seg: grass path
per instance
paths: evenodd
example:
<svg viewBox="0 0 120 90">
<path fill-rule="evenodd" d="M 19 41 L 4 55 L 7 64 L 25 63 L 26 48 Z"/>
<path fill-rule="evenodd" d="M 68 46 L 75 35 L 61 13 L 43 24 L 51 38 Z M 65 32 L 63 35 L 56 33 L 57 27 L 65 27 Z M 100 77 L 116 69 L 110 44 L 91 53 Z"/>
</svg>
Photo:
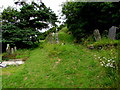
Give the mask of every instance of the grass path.
<svg viewBox="0 0 120 90">
<path fill-rule="evenodd" d="M 17 67 L 13 66 L 6 68 L 3 69 L 3 88 L 90 88 L 111 87 L 112 82 L 109 77 L 107 77 L 103 68 L 102 68 L 97 60 L 95 60 L 93 56 L 97 53 L 94 51 L 89 50 L 84 47 L 80 45 L 76 45 L 68 43 L 64 44 L 66 45 L 55 44 L 51 44 L 45 43 L 43 46 L 43 48 L 39 47 L 31 51 L 30 50 L 30 55 L 29 59 L 24 63 L 26 64 Z"/>
</svg>

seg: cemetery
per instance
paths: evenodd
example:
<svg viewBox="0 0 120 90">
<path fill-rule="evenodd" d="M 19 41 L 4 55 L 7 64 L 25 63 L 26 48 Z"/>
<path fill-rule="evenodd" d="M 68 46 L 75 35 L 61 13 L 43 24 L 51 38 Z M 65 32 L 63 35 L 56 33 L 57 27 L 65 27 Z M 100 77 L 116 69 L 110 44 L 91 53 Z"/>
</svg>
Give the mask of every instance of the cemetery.
<svg viewBox="0 0 120 90">
<path fill-rule="evenodd" d="M 119 20 L 120 22 L 120 15 L 119 17 L 120 12 L 119 3 L 111 2 L 102 2 L 104 3 L 96 2 L 64 2 L 61 6 L 61 13 L 65 16 L 61 25 L 59 17 L 64 17 L 56 14 L 52 9 L 48 8 L 42 0 L 38 0 L 37 2 L 33 1 L 30 4 L 24 1 L 20 2 L 20 0 L 14 3 L 19 7 L 19 11 L 17 8 L 8 7 L 3 10 L 1 14 L 2 18 L 2 50 L 0 62 L 0 83 L 2 83 L 2 89 L 9 88 L 21 88 L 25 89 L 38 88 L 70 88 L 106 88 L 110 89 L 115 88 L 120 88 L 120 25 Z M 43 29 L 49 29 L 43 32 L 39 32 Z M 51 25 L 52 27 L 48 26 Z"/>
</svg>

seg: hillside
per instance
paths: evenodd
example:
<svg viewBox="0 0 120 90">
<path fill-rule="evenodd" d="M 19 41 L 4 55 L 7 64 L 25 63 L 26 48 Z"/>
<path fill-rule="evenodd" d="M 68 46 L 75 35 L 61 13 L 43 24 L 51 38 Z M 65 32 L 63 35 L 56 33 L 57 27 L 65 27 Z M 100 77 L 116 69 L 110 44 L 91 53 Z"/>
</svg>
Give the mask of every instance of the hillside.
<svg viewBox="0 0 120 90">
<path fill-rule="evenodd" d="M 2 79 L 3 84 L 3 88 L 102 88 L 119 87 L 119 85 L 117 81 L 117 79 L 113 79 L 112 73 L 108 74 L 108 72 L 107 74 L 105 68 L 101 66 L 99 61 L 99 57 L 104 56 L 107 52 L 111 52 L 110 51 L 106 51 L 106 53 L 104 53 L 104 50 L 91 50 L 79 44 L 74 44 L 73 41 L 74 39 L 71 34 L 67 34 L 70 32 L 66 32 L 66 28 L 65 28 L 59 32 L 59 37 L 60 43 L 58 44 L 51 44 L 47 42 L 43 42 L 38 48 L 32 50 L 28 50 L 29 54 L 29 59 L 27 59 L 23 65 L 19 66 L 11 66 L 2 69 L 3 71 L 2 73 L 3 77 L 3 81 Z M 63 42 L 64 44 L 64 45 L 62 44 Z"/>
</svg>

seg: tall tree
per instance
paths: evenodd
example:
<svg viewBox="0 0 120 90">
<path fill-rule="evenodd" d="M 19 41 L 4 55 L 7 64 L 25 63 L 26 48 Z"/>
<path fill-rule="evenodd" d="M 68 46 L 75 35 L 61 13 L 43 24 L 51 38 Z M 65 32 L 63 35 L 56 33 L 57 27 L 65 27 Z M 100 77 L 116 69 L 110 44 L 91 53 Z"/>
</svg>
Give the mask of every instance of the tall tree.
<svg viewBox="0 0 120 90">
<path fill-rule="evenodd" d="M 53 11 L 49 8 L 46 7 L 42 2 L 38 4 L 39 3 L 32 2 L 31 4 L 27 4 L 27 3 L 22 4 L 22 6 L 19 11 L 11 7 L 7 7 L 9 8 L 3 10 L 2 15 L 2 20 L 3 24 L 2 27 L 3 39 L 3 43 L 8 43 L 16 45 L 19 47 L 26 47 L 30 46 L 34 44 L 34 42 L 36 42 L 38 34 L 39 35 L 41 35 L 39 31 L 40 30 L 42 30 L 44 28 L 48 28 L 49 23 L 50 24 L 55 25 L 55 22 L 57 22 L 57 17 Z"/>
</svg>

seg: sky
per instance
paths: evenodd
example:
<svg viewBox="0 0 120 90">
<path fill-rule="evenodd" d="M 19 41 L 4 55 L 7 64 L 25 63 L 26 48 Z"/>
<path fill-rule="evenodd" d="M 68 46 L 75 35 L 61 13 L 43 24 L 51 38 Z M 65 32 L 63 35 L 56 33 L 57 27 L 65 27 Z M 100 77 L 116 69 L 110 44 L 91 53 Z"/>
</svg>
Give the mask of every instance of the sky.
<svg viewBox="0 0 120 90">
<path fill-rule="evenodd" d="M 58 16 L 60 16 L 61 7 L 60 6 L 62 3 L 66 1 L 67 0 L 42 0 L 42 1 L 46 6 L 51 8 L 56 14 Z M 0 0 L 0 12 L 3 10 L 1 7 L 6 8 L 9 6 L 16 7 L 16 4 L 15 6 L 14 1 L 18 1 L 16 0 Z M 24 0 L 28 2 L 33 1 L 31 0 Z M 39 0 L 33 0 L 36 1 L 41 1 Z M 43 32 L 45 30 L 44 28 Z"/>
<path fill-rule="evenodd" d="M 54 11 L 55 11 L 56 14 L 59 9 L 60 9 L 59 5 L 63 3 L 61 2 L 65 2 L 67 0 L 42 0 L 43 3 L 44 1 L 44 4 L 48 7 L 49 7 Z M 9 6 L 11 6 L 16 7 L 16 4 L 15 6 L 14 1 L 19 1 L 17 0 L 0 0 L 0 7 L 4 6 L 5 8 Z M 29 2 L 33 0 L 23 0 L 28 2 Z M 39 1 L 41 0 L 35 0 L 33 1 L 38 1 Z M 21 1 L 22 1 L 22 0 L 21 0 Z"/>
</svg>

